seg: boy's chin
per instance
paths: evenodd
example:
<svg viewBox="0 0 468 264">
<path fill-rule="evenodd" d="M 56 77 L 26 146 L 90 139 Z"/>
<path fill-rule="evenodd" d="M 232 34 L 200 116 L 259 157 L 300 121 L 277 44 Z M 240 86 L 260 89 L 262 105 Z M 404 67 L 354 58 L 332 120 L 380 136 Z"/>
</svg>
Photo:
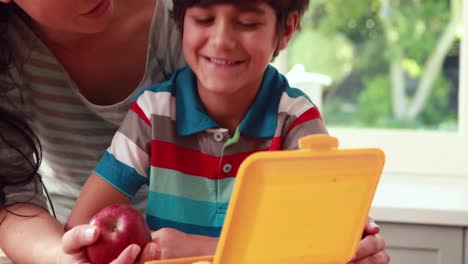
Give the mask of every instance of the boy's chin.
<svg viewBox="0 0 468 264">
<path fill-rule="evenodd" d="M 199 91 L 202 90 L 206 93 L 222 96 L 226 95 L 230 95 L 235 93 L 238 92 L 239 88 L 240 87 L 236 86 L 227 84 L 225 85 L 207 85 L 203 87 L 199 87 L 198 89 Z"/>
</svg>

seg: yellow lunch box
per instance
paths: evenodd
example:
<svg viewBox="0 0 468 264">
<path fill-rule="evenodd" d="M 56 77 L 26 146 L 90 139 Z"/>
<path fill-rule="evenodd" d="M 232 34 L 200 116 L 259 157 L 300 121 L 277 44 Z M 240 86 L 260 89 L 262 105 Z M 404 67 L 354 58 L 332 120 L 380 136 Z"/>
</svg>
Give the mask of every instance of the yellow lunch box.
<svg viewBox="0 0 468 264">
<path fill-rule="evenodd" d="M 240 166 L 233 190 L 218 246 L 214 256 L 209 256 L 147 262 L 147 264 L 190 264 L 198 262 L 220 264 L 293 264 L 297 263 L 338 264 L 348 263 L 356 251 L 366 223 L 369 211 L 384 165 L 385 155 L 380 149 L 338 149 L 338 139 L 325 135 L 310 135 L 299 140 L 300 149 L 292 151 L 281 151 L 259 152 L 251 155 Z"/>
</svg>

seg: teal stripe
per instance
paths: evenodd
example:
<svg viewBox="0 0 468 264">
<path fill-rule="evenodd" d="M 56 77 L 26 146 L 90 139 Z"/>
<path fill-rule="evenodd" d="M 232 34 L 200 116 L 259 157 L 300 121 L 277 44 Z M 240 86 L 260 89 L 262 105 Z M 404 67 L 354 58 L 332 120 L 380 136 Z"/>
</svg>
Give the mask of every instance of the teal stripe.
<svg viewBox="0 0 468 264">
<path fill-rule="evenodd" d="M 215 237 L 219 237 L 221 232 L 222 227 L 210 227 L 194 225 L 189 224 L 185 224 L 164 219 L 147 215 L 146 219 L 150 229 L 154 230 L 158 230 L 162 228 L 172 228 L 186 233 L 199 235 Z"/>
<path fill-rule="evenodd" d="M 155 167 L 151 167 L 150 182 L 149 189 L 153 192 L 183 197 L 194 200 L 209 202 L 217 201 L 220 202 L 229 202 L 232 190 L 236 178 L 228 178 L 220 180 L 212 180 L 202 177 L 185 174 L 179 171 Z"/>
<path fill-rule="evenodd" d="M 255 138 L 269 138 L 274 136 L 277 128 L 278 120 L 278 107 L 284 90 L 289 86 L 285 77 L 278 72 L 273 66 L 269 65 L 265 71 L 260 89 L 254 101 L 250 107 L 249 110 L 239 126 L 241 132 Z"/>
<path fill-rule="evenodd" d="M 300 89 L 291 87 L 292 88 L 286 89 L 286 91 L 287 95 L 292 98 L 304 97 L 305 98 L 310 102 L 313 104 L 313 103 L 308 95 L 306 94 L 301 90 Z"/>
<path fill-rule="evenodd" d="M 148 182 L 147 178 L 138 173 L 135 169 L 117 160 L 114 155 L 106 151 L 100 161 L 97 165 L 94 170 L 95 173 L 126 195 L 131 198 L 134 197 L 139 188 L 144 184 L 147 184 Z"/>
<path fill-rule="evenodd" d="M 148 197 L 148 201 L 147 214 L 151 216 L 166 219 L 170 221 L 186 224 L 210 227 L 222 227 L 227 209 L 228 203 L 219 203 L 200 201 L 150 191 Z"/>
</svg>

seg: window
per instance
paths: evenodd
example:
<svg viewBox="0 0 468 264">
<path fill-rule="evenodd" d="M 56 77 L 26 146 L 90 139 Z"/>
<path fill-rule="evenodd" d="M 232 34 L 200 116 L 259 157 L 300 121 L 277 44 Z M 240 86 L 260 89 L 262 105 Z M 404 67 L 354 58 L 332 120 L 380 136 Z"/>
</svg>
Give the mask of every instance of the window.
<svg viewBox="0 0 468 264">
<path fill-rule="evenodd" d="M 288 69 L 297 64 L 303 64 L 306 72 L 330 76 L 332 84 L 322 86 L 321 96 L 312 95 L 312 100 L 318 101 L 331 135 L 338 137 L 342 148 L 380 147 L 386 154 L 385 176 L 403 176 L 468 177 L 468 108 L 468 25 L 468 8 L 468 0 L 318 0 L 312 1 L 310 10 L 304 16 L 303 29 L 292 41 L 287 51 L 281 55 L 277 63 L 280 68 Z M 294 85 L 296 77 L 290 79 Z"/>
</svg>

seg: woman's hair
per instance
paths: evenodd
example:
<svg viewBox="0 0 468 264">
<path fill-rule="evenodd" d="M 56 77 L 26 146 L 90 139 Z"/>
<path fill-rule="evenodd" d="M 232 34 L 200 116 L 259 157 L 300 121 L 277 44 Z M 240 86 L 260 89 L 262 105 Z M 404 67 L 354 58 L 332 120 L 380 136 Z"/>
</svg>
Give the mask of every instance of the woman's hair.
<svg viewBox="0 0 468 264">
<path fill-rule="evenodd" d="M 0 2 L 0 74 L 4 73 L 7 69 L 11 63 L 13 55 L 12 56 L 11 48 L 7 40 L 6 32 L 8 27 L 8 22 L 10 9 L 10 5 L 6 4 L 1 4 Z"/>
<path fill-rule="evenodd" d="M 4 159 L 0 159 L 0 168 L 3 168 L 0 172 L 0 207 L 6 204 L 5 197 L 4 188 L 8 186 L 23 185 L 32 181 L 38 174 L 41 158 L 41 146 L 37 137 L 25 121 L 9 111 L 0 107 L 0 145 L 6 146 L 9 150 L 13 151 L 18 155 L 12 155 L 15 157 L 21 157 L 23 161 L 15 161 Z"/>
<path fill-rule="evenodd" d="M 5 188 L 11 186 L 16 186 L 25 185 L 37 179 L 36 184 L 40 181 L 41 187 L 44 187 L 38 172 L 42 157 L 42 149 L 38 138 L 31 128 L 23 118 L 4 107 L 3 103 L 7 100 L 0 100 L 2 103 L 0 106 L 0 146 L 6 147 L 8 151 L 12 151 L 12 157 L 20 157 L 20 159 L 10 160 L 4 155 L 0 157 L 0 210 L 6 206 L 6 197 Z M 11 13 L 18 8 L 13 3 L 7 4 L 0 3 L 0 75 L 5 74 L 14 60 L 14 56 L 12 47 L 7 38 L 8 22 Z M 46 189 L 44 189 L 50 203 L 50 199 Z M 50 204 L 53 212 L 55 214 L 52 204 Z M 0 93 L 0 97 L 5 96 L 4 94 Z M 36 192 L 40 189 L 36 186 Z M 8 212 L 18 215 L 10 211 Z"/>
<path fill-rule="evenodd" d="M 288 15 L 292 12 L 298 12 L 300 17 L 301 17 L 307 9 L 309 5 L 309 0 L 173 0 L 172 16 L 176 23 L 180 31 L 183 32 L 183 27 L 185 15 L 187 9 L 196 6 L 207 6 L 215 4 L 225 3 L 230 4 L 243 4 L 247 5 L 253 2 L 263 2 L 267 4 L 273 8 L 276 14 L 277 20 L 277 29 L 278 39 L 284 35 L 284 30 L 286 26 Z M 278 48 L 274 53 L 273 57 L 277 56 L 279 52 Z M 300 20 L 298 26 L 300 29 Z"/>
</svg>

